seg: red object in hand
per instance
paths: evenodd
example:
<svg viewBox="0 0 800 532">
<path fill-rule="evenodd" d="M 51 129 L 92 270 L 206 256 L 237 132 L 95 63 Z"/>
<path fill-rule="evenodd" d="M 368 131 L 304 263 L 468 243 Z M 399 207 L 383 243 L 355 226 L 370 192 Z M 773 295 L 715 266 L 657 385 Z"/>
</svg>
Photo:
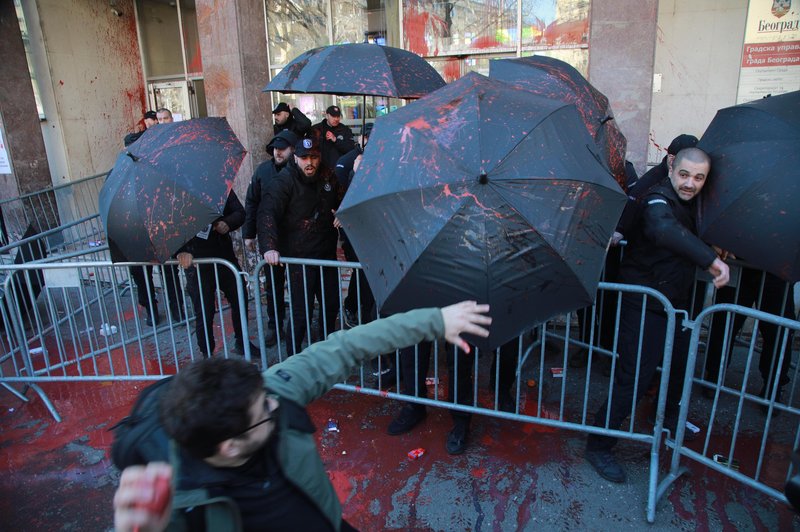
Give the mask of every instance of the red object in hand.
<svg viewBox="0 0 800 532">
<path fill-rule="evenodd" d="M 170 478 L 160 476 L 155 478 L 153 486 L 153 496 L 149 502 L 136 504 L 136 507 L 146 509 L 159 516 L 163 516 L 166 509 L 169 504 L 171 497 L 171 493 Z"/>
</svg>

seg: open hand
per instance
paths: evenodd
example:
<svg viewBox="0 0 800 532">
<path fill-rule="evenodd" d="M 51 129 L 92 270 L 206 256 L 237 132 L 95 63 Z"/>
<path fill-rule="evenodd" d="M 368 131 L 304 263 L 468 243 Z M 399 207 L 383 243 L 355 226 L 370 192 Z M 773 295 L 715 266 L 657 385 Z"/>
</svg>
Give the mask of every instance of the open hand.
<svg viewBox="0 0 800 532">
<path fill-rule="evenodd" d="M 470 346 L 459 336 L 463 333 L 467 333 L 482 337 L 489 337 L 489 330 L 482 326 L 487 326 L 491 324 L 492 318 L 486 315 L 489 310 L 489 304 L 478 304 L 474 301 L 465 301 L 441 309 L 445 327 L 445 337 L 447 341 L 457 346 L 466 353 L 470 353 Z"/>
</svg>

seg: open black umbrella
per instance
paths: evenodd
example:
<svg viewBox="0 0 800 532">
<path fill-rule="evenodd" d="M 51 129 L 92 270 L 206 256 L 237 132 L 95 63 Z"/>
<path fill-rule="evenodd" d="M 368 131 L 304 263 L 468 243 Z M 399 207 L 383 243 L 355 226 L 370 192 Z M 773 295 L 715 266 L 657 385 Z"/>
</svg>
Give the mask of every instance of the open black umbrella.
<svg viewBox="0 0 800 532">
<path fill-rule="evenodd" d="M 592 303 L 610 239 L 626 198 L 602 163 L 574 105 L 539 97 L 473 73 L 376 121 L 361 164 L 337 213 L 361 261 L 378 304 L 384 314 L 422 306 L 441 306 L 469 298 L 490 304 L 493 320 L 489 339 L 470 339 L 483 349 L 497 346 L 548 317 Z"/>
<path fill-rule="evenodd" d="M 540 96 L 556 99 L 576 106 L 587 129 L 594 139 L 603 160 L 621 187 L 626 187 L 625 164 L 627 141 L 614 120 L 608 98 L 589 83 L 577 69 L 565 62 L 550 57 L 537 55 L 520 58 L 491 60 L 489 77 L 512 84 L 516 87 L 531 91 Z"/>
<path fill-rule="evenodd" d="M 711 156 L 712 164 L 708 182 L 705 187 L 699 227 L 703 239 L 733 253 L 751 264 L 770 272 L 788 281 L 800 281 L 800 90 L 719 110 L 697 145 Z"/>
<path fill-rule="evenodd" d="M 286 65 L 279 73 L 263 90 L 287 93 L 312 93 L 346 95 L 365 95 L 409 99 L 419 98 L 445 85 L 444 79 L 420 56 L 402 49 L 367 43 L 354 43 L 325 46 L 306 51 Z"/>
<path fill-rule="evenodd" d="M 150 127 L 139 139 L 120 154 L 99 195 L 100 216 L 106 226 L 106 234 L 128 261 L 166 261 L 184 244 L 209 224 L 221 216 L 227 197 L 246 152 L 227 122 L 226 118 L 201 118 Z"/>
</svg>

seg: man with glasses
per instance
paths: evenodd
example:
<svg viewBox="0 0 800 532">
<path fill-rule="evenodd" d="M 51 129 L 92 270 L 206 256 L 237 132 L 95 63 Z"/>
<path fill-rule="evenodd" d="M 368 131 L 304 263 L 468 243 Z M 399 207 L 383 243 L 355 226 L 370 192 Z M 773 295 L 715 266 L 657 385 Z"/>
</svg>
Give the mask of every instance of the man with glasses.
<svg viewBox="0 0 800 532">
<path fill-rule="evenodd" d="M 491 318 L 486 316 L 489 306 L 468 301 L 440 309 L 421 309 L 393 316 L 335 334 L 261 373 L 257 367 L 239 359 L 213 358 L 196 362 L 179 372 L 161 399 L 160 410 L 163 427 L 179 448 L 179 477 L 172 482 L 172 467 L 162 462 L 125 468 L 114 501 L 116 530 L 162 530 L 171 520 L 189 530 L 204 530 L 203 512 L 192 508 L 161 514 L 147 507 L 159 482 L 170 481 L 180 490 L 206 489 L 210 497 L 222 497 L 232 500 L 239 512 L 244 530 L 353 530 L 342 518 L 340 504 L 317 450 L 313 424 L 304 407 L 349 376 L 358 365 L 379 354 L 422 341 L 430 341 L 443 337 L 468 352 L 470 346 L 459 336 L 463 333 L 486 337 Z"/>
</svg>

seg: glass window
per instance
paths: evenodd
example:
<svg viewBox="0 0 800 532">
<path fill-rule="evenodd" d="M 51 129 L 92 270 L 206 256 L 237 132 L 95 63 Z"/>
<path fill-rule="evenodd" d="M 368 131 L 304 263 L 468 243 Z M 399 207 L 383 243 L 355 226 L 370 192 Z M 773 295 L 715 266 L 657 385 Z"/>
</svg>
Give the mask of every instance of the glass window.
<svg viewBox="0 0 800 532">
<path fill-rule="evenodd" d="M 501 51 L 515 51 L 517 41 L 517 0 L 482 0 L 460 1 L 422 0 L 405 0 L 404 5 L 404 36 L 406 49 L 424 56 L 441 55 L 456 53 L 475 53 Z"/>
<path fill-rule="evenodd" d="M 265 0 L 268 16 L 267 24 L 269 39 L 269 48 L 271 65 L 283 66 L 299 55 L 308 50 L 329 44 L 327 28 L 327 2 L 321 2 L 317 0 Z"/>
<path fill-rule="evenodd" d="M 202 76 L 203 69 L 195 5 L 195 0 L 180 0 L 181 14 L 181 22 L 183 29 L 184 42 L 186 53 L 186 60 L 188 76 Z"/>
<path fill-rule="evenodd" d="M 138 21 L 143 45 L 144 69 L 146 78 L 183 77 L 184 73 L 178 18 L 178 12 L 176 6 L 155 0 L 137 0 Z"/>
<path fill-rule="evenodd" d="M 548 48 L 559 47 L 572 47 L 588 45 L 589 37 L 589 18 L 590 0 L 522 0 L 522 47 Z"/>
<path fill-rule="evenodd" d="M 332 17 L 335 22 L 332 26 L 333 28 L 333 43 L 335 44 L 364 42 L 368 27 L 367 14 L 367 0 L 346 0 L 332 2 Z"/>
</svg>

